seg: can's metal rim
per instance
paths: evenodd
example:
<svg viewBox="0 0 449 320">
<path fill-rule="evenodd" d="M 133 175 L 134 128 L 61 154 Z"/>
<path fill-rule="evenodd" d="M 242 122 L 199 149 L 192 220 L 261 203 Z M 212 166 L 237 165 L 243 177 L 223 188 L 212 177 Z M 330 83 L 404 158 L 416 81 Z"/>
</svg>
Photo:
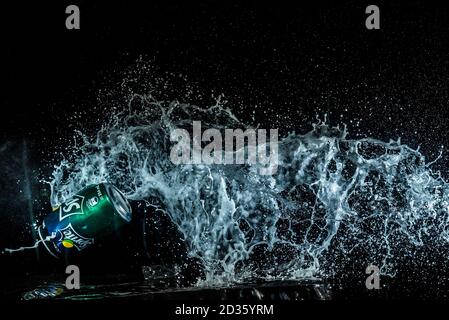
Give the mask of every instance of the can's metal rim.
<svg viewBox="0 0 449 320">
<path fill-rule="evenodd" d="M 132 212 L 131 206 L 126 198 L 123 194 L 118 188 L 113 185 L 108 183 L 104 183 L 105 188 L 108 196 L 114 208 L 121 217 L 128 222 L 131 222 Z"/>
</svg>

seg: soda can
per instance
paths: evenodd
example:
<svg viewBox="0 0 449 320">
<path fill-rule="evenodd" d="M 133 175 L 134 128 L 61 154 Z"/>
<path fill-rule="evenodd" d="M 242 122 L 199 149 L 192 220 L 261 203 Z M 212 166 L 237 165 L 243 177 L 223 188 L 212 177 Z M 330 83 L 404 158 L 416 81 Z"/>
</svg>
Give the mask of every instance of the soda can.
<svg viewBox="0 0 449 320">
<path fill-rule="evenodd" d="M 132 211 L 129 203 L 123 194 L 114 186 L 108 183 L 103 183 L 96 185 L 91 185 L 86 187 L 55 209 L 43 219 L 43 223 L 38 228 L 38 234 L 47 251 L 53 256 L 58 258 L 71 251 L 81 251 L 93 245 L 96 239 L 116 231 L 131 220 Z"/>
</svg>

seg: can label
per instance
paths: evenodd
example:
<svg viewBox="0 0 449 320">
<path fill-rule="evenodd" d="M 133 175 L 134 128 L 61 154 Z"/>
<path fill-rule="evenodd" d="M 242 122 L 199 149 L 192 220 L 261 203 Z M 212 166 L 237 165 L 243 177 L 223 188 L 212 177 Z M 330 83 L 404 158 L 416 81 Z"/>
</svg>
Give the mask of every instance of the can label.
<svg viewBox="0 0 449 320">
<path fill-rule="evenodd" d="M 70 222 L 66 227 L 58 231 L 62 233 L 62 245 L 66 248 L 70 248 L 74 247 L 80 251 L 92 244 L 94 243 L 94 239 L 92 238 L 87 238 L 80 235 L 75 231 L 71 224 Z"/>
<path fill-rule="evenodd" d="M 42 225 L 38 229 L 39 235 L 49 253 L 56 257 L 71 251 L 81 251 L 89 247 L 101 237 L 114 232 L 123 225 L 131 220 L 131 208 L 127 200 L 120 191 L 110 184 L 104 183 L 97 185 L 89 185 L 63 203 L 52 212 L 44 218 Z M 45 240 L 47 236 L 51 239 Z"/>
<path fill-rule="evenodd" d="M 71 199 L 59 207 L 59 220 L 61 221 L 70 216 L 75 215 L 80 215 L 84 214 L 84 209 L 83 211 L 85 197 L 80 195 L 74 195 Z"/>
</svg>

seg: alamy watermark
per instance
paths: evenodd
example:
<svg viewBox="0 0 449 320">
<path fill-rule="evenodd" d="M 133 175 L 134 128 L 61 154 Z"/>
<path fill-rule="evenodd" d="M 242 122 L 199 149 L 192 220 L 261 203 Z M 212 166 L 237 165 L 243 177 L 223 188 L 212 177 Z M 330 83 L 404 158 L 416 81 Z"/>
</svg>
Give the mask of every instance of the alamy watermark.
<svg viewBox="0 0 449 320">
<path fill-rule="evenodd" d="M 369 275 L 366 279 L 365 281 L 365 285 L 368 290 L 376 289 L 380 289 L 380 270 L 378 266 L 374 265 L 370 265 L 366 268 L 365 273 Z"/>
<path fill-rule="evenodd" d="M 74 265 L 68 265 L 66 268 L 65 273 L 69 275 L 66 279 L 65 284 L 66 288 L 70 290 L 75 289 L 80 289 L 80 271 L 78 266 Z"/>
<path fill-rule="evenodd" d="M 79 30 L 80 28 L 80 10 L 78 6 L 76 5 L 70 5 L 66 7 L 65 13 L 68 14 L 68 15 L 65 21 L 65 25 L 68 30 L 74 30 L 72 29 Z"/>
<path fill-rule="evenodd" d="M 175 164 L 220 164 L 224 165 L 231 164 L 241 164 L 258 165 L 258 170 L 261 175 L 272 175 L 277 172 L 278 162 L 278 129 L 269 129 L 269 142 L 267 141 L 268 133 L 266 129 L 247 129 L 244 131 L 241 129 L 224 129 L 224 139 L 221 131 L 217 129 L 208 129 L 202 132 L 201 125 L 201 121 L 193 121 L 192 135 L 185 129 L 178 128 L 171 131 L 170 136 L 170 140 L 177 143 L 171 148 L 170 157 L 171 161 Z"/>
</svg>

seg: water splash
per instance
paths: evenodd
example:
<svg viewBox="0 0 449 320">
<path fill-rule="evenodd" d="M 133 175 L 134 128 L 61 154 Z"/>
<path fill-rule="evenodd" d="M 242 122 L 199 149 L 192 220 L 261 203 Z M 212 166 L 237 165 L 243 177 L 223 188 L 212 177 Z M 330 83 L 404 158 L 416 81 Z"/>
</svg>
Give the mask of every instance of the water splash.
<svg viewBox="0 0 449 320">
<path fill-rule="evenodd" d="M 175 128 L 189 128 L 193 120 L 201 120 L 204 128 L 246 128 L 219 99 L 215 105 L 205 108 L 174 102 L 162 102 L 149 95 L 133 95 L 126 110 L 114 113 L 94 136 L 77 132 L 71 153 L 56 166 L 50 181 L 52 206 L 57 206 L 86 185 L 108 181 L 122 190 L 129 199 L 142 200 L 157 197 L 162 202 L 161 209 L 166 212 L 182 233 L 190 256 L 200 259 L 206 271 L 205 284 L 217 284 L 257 277 L 268 279 L 292 279 L 324 276 L 339 266 L 331 258 L 338 252 L 346 255 L 362 245 L 370 253 L 371 259 L 379 262 L 383 274 L 394 274 L 394 263 L 398 256 L 413 255 L 412 246 L 432 246 L 447 251 L 449 210 L 448 203 L 449 189 L 446 181 L 426 163 L 424 155 L 398 141 L 385 142 L 369 138 L 353 140 L 347 138 L 346 128 L 331 127 L 324 121 L 313 125 L 312 131 L 303 135 L 291 133 L 279 141 L 279 155 L 278 172 L 272 176 L 259 175 L 257 165 L 174 165 L 170 160 L 170 131 Z"/>
<path fill-rule="evenodd" d="M 36 240 L 34 244 L 31 246 L 23 246 L 16 249 L 5 248 L 3 251 L 3 253 L 11 253 L 20 252 L 33 249 L 37 249 L 38 248 L 40 243 L 48 242 L 55 238 L 56 236 L 56 234 L 51 234 L 53 235 L 46 236 L 45 238 Z"/>
</svg>

